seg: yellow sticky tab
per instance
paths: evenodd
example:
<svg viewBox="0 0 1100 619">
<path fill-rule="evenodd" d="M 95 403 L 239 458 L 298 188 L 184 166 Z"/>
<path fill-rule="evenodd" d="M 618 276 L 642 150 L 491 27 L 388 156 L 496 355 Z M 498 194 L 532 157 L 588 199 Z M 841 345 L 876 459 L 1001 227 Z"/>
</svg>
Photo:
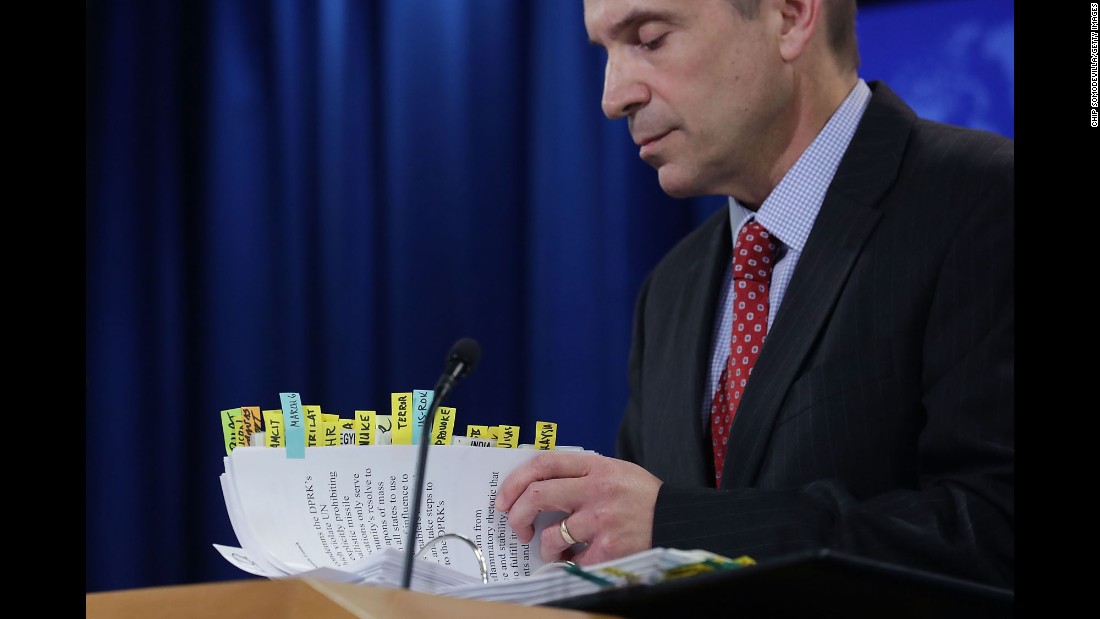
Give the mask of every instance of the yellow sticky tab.
<svg viewBox="0 0 1100 619">
<path fill-rule="evenodd" d="M 496 430 L 487 425 L 467 425 L 467 432 L 466 436 L 471 438 L 496 439 Z"/>
<path fill-rule="evenodd" d="M 326 413 L 322 415 L 323 421 L 323 431 L 321 435 L 321 446 L 337 446 L 340 442 L 340 414 L 335 414 Z"/>
<path fill-rule="evenodd" d="M 320 436 L 323 431 L 323 421 L 321 409 L 320 405 L 303 405 L 305 421 L 304 426 L 306 443 L 304 444 L 308 447 L 313 447 L 321 444 Z"/>
<path fill-rule="evenodd" d="M 265 432 L 264 441 L 266 447 L 283 447 L 284 433 L 284 422 L 282 409 L 262 410 Z"/>
<path fill-rule="evenodd" d="M 641 576 L 634 572 L 631 572 L 622 568 L 614 566 L 609 566 L 598 570 L 601 575 L 610 577 L 614 580 L 618 580 L 621 584 L 628 585 L 639 584 L 643 582 Z"/>
<path fill-rule="evenodd" d="M 392 437 L 392 444 L 412 444 L 413 431 L 412 426 L 412 409 L 411 404 L 412 392 L 396 392 L 391 394 L 391 414 L 393 422 Z"/>
<path fill-rule="evenodd" d="M 536 421 L 536 439 L 535 443 L 536 449 L 543 450 L 553 450 L 556 445 L 556 440 L 557 424 L 553 422 Z"/>
<path fill-rule="evenodd" d="M 241 406 L 243 427 L 243 435 L 244 445 L 251 445 L 251 438 L 253 433 L 263 430 L 260 407 L 256 406 Z"/>
<path fill-rule="evenodd" d="M 375 444 L 375 421 L 376 411 L 364 410 L 355 410 L 357 445 L 371 445 Z"/>
<path fill-rule="evenodd" d="M 356 419 L 339 419 L 339 443 L 341 446 L 348 445 L 353 445 L 357 444 Z"/>
<path fill-rule="evenodd" d="M 501 426 L 494 426 L 496 433 L 497 447 L 510 448 L 516 448 L 518 443 L 519 435 L 519 426 L 499 425 Z"/>
<path fill-rule="evenodd" d="M 221 422 L 227 455 L 231 455 L 233 449 L 241 444 L 243 424 L 242 413 L 241 408 L 221 410 Z"/>
<path fill-rule="evenodd" d="M 431 437 L 433 445 L 449 445 L 451 442 L 453 431 L 455 416 L 455 409 L 451 407 L 440 406 L 437 409 L 432 429 Z"/>
</svg>

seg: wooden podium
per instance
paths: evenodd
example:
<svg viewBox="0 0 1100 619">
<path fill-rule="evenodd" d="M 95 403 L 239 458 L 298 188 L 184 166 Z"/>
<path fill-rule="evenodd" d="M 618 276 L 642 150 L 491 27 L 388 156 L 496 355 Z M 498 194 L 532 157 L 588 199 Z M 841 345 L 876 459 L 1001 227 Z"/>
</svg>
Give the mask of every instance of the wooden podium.
<svg viewBox="0 0 1100 619">
<path fill-rule="evenodd" d="M 390 588 L 322 581 L 306 578 L 277 580 L 251 580 L 148 588 L 86 594 L 86 619 L 240 619 L 260 617 L 267 619 L 444 619 L 608 619 L 615 616 L 582 611 L 455 598 Z"/>
<path fill-rule="evenodd" d="M 822 549 L 775 558 L 750 567 L 704 573 L 654 584 L 610 589 L 535 606 L 457 598 L 413 592 L 399 589 L 296 578 L 280 580 L 261 579 L 86 594 L 86 619 L 231 619 L 261 617 L 268 619 L 444 619 L 661 619 L 702 616 L 707 609 L 724 608 L 733 616 L 778 618 L 833 617 L 848 619 L 1009 619 L 1015 616 L 1014 591 L 910 568 Z"/>
</svg>

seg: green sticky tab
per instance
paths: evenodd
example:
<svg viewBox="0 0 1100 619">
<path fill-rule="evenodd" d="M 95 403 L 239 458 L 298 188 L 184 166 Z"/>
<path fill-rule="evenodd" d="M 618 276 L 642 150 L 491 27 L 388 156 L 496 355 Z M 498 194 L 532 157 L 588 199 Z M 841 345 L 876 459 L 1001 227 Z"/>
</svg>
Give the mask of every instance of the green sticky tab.
<svg viewBox="0 0 1100 619">
<path fill-rule="evenodd" d="M 242 408 L 237 408 L 221 410 L 221 422 L 227 455 L 231 454 L 233 449 L 239 445 L 241 440 L 241 433 L 243 426 L 243 419 Z"/>
<path fill-rule="evenodd" d="M 602 587 L 616 587 L 615 583 L 590 572 L 588 572 L 577 566 L 574 564 L 570 563 L 563 566 L 563 569 L 572 574 L 590 581 Z"/>
</svg>

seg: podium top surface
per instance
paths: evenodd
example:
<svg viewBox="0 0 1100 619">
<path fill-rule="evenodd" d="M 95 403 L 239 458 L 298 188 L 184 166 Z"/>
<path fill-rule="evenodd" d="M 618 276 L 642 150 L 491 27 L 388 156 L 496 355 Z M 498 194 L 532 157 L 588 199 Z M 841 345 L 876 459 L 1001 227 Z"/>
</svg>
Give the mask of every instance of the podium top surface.
<svg viewBox="0 0 1100 619">
<path fill-rule="evenodd" d="M 253 619 L 258 616 L 267 619 L 438 619 L 442 618 L 471 619 L 613 619 L 612 616 L 587 611 L 559 609 L 455 598 L 400 589 L 321 581 L 305 578 L 292 578 L 281 580 L 261 579 L 146 588 L 86 594 L 86 619 Z"/>
</svg>

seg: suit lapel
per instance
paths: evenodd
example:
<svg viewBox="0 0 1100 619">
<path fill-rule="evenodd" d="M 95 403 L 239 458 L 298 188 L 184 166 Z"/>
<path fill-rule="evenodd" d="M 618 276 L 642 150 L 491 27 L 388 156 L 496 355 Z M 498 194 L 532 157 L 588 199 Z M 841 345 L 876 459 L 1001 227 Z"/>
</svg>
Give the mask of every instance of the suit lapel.
<svg viewBox="0 0 1100 619">
<path fill-rule="evenodd" d="M 913 112 L 882 84 L 871 83 L 874 93 L 862 120 L 829 188 L 763 349 L 755 365 L 731 430 L 727 457 L 723 474 L 724 488 L 753 486 L 763 461 L 778 412 L 802 364 L 822 329 L 858 257 L 882 213 L 876 204 L 892 183 L 897 173 L 914 118 Z"/>
<path fill-rule="evenodd" d="M 702 415 L 704 399 L 709 402 L 711 394 L 706 393 L 717 304 L 727 267 L 732 255 L 732 245 L 728 207 L 723 207 L 704 223 L 705 240 L 694 254 L 690 255 L 681 281 L 682 285 L 678 299 L 685 304 L 685 310 L 675 312 L 684 318 L 678 324 L 666 326 L 677 333 L 674 339 L 675 353 L 672 358 L 682 360 L 686 367 L 683 375 L 691 377 L 695 382 L 684 395 L 689 405 L 690 418 L 684 419 L 677 415 L 667 419 L 662 428 L 663 441 L 670 445 L 697 445 L 699 450 L 678 452 L 669 455 L 676 461 L 668 463 L 669 478 L 665 482 L 693 485 L 710 485 L 713 479 L 711 468 L 712 453 Z M 701 453 L 703 457 L 683 457 L 687 453 Z M 712 325 L 711 329 L 701 328 L 697 325 Z"/>
</svg>

